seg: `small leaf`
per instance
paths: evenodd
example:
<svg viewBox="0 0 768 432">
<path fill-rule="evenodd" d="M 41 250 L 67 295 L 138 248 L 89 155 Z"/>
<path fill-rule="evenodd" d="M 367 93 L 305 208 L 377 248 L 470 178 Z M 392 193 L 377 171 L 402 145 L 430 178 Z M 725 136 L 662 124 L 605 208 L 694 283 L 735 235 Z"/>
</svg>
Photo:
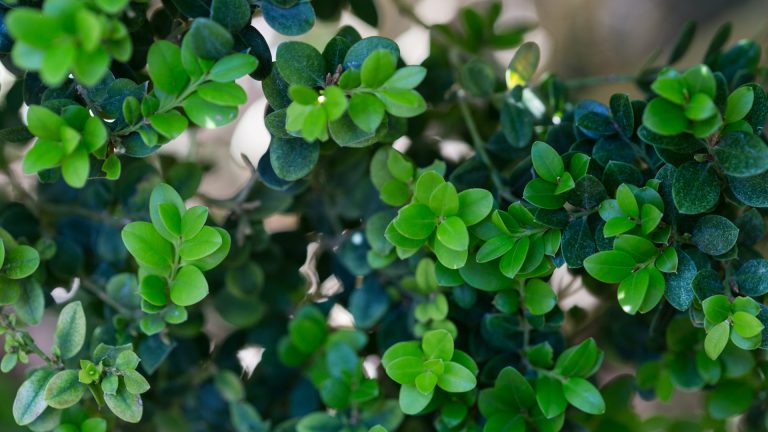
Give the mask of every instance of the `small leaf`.
<svg viewBox="0 0 768 432">
<path fill-rule="evenodd" d="M 522 292 L 525 306 L 533 315 L 542 315 L 547 313 L 554 308 L 557 303 L 557 297 L 550 285 L 539 279 L 530 279 L 525 285 Z"/>
<path fill-rule="evenodd" d="M 180 306 L 190 306 L 199 302 L 208 295 L 208 285 L 206 280 L 201 271 L 196 267 L 192 265 L 186 265 L 180 269 L 176 277 L 172 282 L 170 288 L 170 297 L 173 303 Z"/>
<path fill-rule="evenodd" d="M 445 369 L 443 374 L 439 375 L 437 385 L 442 389 L 451 393 L 460 393 L 469 391 L 475 388 L 477 382 L 475 376 L 470 370 L 458 363 L 451 361 L 445 362 Z"/>
<path fill-rule="evenodd" d="M 566 399 L 570 404 L 583 411 L 589 414 L 598 415 L 605 413 L 606 407 L 602 396 L 598 390 L 588 381 L 582 378 L 577 377 L 573 377 L 566 380 L 563 385 L 563 391 Z"/>
<path fill-rule="evenodd" d="M 704 344 L 705 351 L 708 357 L 714 360 L 718 358 L 724 349 L 728 341 L 730 332 L 730 325 L 727 321 L 723 321 L 710 329 L 706 336 Z"/>
<path fill-rule="evenodd" d="M 633 258 L 629 255 L 623 252 L 617 251 L 603 251 L 591 256 L 584 260 L 584 266 L 588 273 L 596 279 L 606 283 L 616 283 L 620 282 L 630 274 L 636 264 Z"/>
<path fill-rule="evenodd" d="M 559 179 L 565 171 L 563 160 L 554 148 L 545 143 L 540 141 L 535 141 L 532 147 L 531 154 L 532 163 L 538 175 L 545 180 L 552 183 L 557 183 Z"/>
<path fill-rule="evenodd" d="M 85 341 L 86 333 L 86 318 L 80 301 L 75 301 L 64 307 L 60 313 L 54 337 L 54 346 L 58 348 L 62 359 L 68 359 L 73 357 L 79 353 Z"/>
<path fill-rule="evenodd" d="M 53 376 L 46 386 L 45 395 L 45 400 L 50 407 L 57 409 L 65 409 L 75 404 L 80 401 L 85 392 L 86 387 L 79 380 L 77 370 L 70 369 L 62 371 Z"/>
</svg>

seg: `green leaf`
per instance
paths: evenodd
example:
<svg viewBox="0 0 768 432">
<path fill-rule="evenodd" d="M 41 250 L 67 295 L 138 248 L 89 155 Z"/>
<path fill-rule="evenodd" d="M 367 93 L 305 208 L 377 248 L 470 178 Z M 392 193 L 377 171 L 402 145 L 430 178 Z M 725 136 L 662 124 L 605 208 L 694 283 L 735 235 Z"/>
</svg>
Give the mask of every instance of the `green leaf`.
<svg viewBox="0 0 768 432">
<path fill-rule="evenodd" d="M 441 241 L 438 237 L 434 242 L 433 250 L 438 259 L 439 262 L 447 268 L 452 269 L 459 269 L 465 265 L 468 255 L 468 250 L 464 249 L 458 250 L 448 246 Z"/>
<path fill-rule="evenodd" d="M 155 130 L 168 139 L 171 140 L 177 137 L 187 129 L 188 125 L 188 119 L 175 110 L 169 111 L 169 112 L 152 115 L 149 119 L 150 123 Z"/>
<path fill-rule="evenodd" d="M 687 162 L 679 167 L 675 173 L 674 179 L 672 185 L 672 195 L 675 205 L 682 214 L 696 214 L 705 212 L 716 205 L 720 195 L 720 183 L 713 167 L 709 164 L 705 163 Z"/>
<path fill-rule="evenodd" d="M 57 409 L 65 409 L 79 402 L 84 395 L 86 387 L 79 380 L 78 375 L 78 371 L 73 369 L 68 369 L 60 372 L 53 376 L 46 386 L 45 393 L 45 401 L 51 407 Z"/>
<path fill-rule="evenodd" d="M 371 94 L 363 93 L 356 93 L 350 98 L 348 110 L 350 117 L 354 123 L 361 129 L 367 132 L 374 132 L 380 126 L 385 114 L 385 106 L 380 100 Z"/>
<path fill-rule="evenodd" d="M 186 87 L 189 82 L 189 78 L 184 69 L 181 59 L 181 49 L 176 45 L 167 41 L 161 40 L 152 44 L 147 55 L 147 65 L 149 74 L 153 84 L 156 88 L 169 95 L 175 96 L 180 94 Z"/>
<path fill-rule="evenodd" d="M 656 268 L 661 271 L 667 273 L 672 273 L 677 271 L 678 265 L 678 258 L 677 251 L 671 247 L 666 247 L 656 259 L 655 264 Z"/>
<path fill-rule="evenodd" d="M 658 251 L 655 245 L 649 240 L 643 237 L 632 235 L 620 235 L 614 242 L 614 250 L 624 252 L 631 256 L 636 262 L 641 263 L 646 262 L 656 257 Z"/>
<path fill-rule="evenodd" d="M 195 236 L 185 238 L 179 250 L 179 254 L 183 260 L 191 261 L 203 258 L 215 252 L 222 244 L 223 240 L 217 231 L 211 227 L 204 226 Z"/>
<path fill-rule="evenodd" d="M 730 332 L 730 325 L 727 321 L 723 321 L 710 329 L 706 336 L 704 344 L 705 351 L 708 357 L 714 360 L 718 358 L 724 349 L 728 341 Z"/>
<path fill-rule="evenodd" d="M 438 378 L 435 374 L 430 371 L 427 371 L 417 376 L 415 380 L 415 384 L 418 390 L 423 394 L 428 394 L 432 392 L 437 384 Z"/>
<path fill-rule="evenodd" d="M 672 103 L 678 105 L 682 105 L 685 103 L 687 90 L 686 87 L 686 81 L 675 72 L 671 71 L 673 73 L 663 73 L 652 83 L 651 88 L 652 90 L 663 98 Z M 714 78 L 712 82 L 714 85 Z"/>
<path fill-rule="evenodd" d="M 132 350 L 126 350 L 119 353 L 115 361 L 115 367 L 119 370 L 123 371 L 130 370 L 135 370 L 139 363 L 140 359 Z"/>
<path fill-rule="evenodd" d="M 154 187 L 150 196 L 149 207 L 152 224 L 158 233 L 167 240 L 173 242 L 178 240 L 179 230 L 171 232 L 167 227 L 167 222 L 161 213 L 161 207 L 165 204 L 169 205 L 175 208 L 179 216 L 185 212 L 185 207 L 182 199 L 175 189 L 167 184 L 161 183 Z M 165 209 L 166 214 L 170 213 L 171 209 Z M 169 254 L 169 260 L 173 257 Z M 175 216 L 170 216 L 175 219 Z"/>
<path fill-rule="evenodd" d="M 4 257 L 2 268 L 5 276 L 10 279 L 23 279 L 33 274 L 39 266 L 40 260 L 39 253 L 32 247 L 24 245 L 19 245 L 8 250 Z"/>
<path fill-rule="evenodd" d="M 688 120 L 685 115 L 682 108 L 673 103 L 661 98 L 655 98 L 647 105 L 643 114 L 643 124 L 654 132 L 664 136 L 668 136 L 680 134 L 686 130 L 688 124 Z"/>
<path fill-rule="evenodd" d="M 141 280 L 140 289 L 140 294 L 143 299 L 153 305 L 160 306 L 164 306 L 168 303 L 167 284 L 165 279 L 155 275 L 147 275 Z"/>
<path fill-rule="evenodd" d="M 121 234 L 124 244 L 128 250 L 140 264 L 159 269 L 168 269 L 173 261 L 174 255 L 173 247 L 166 239 L 161 236 L 152 224 L 145 222 L 133 222 L 125 226 Z"/>
<path fill-rule="evenodd" d="M 695 93 L 690 99 L 685 107 L 684 111 L 687 118 L 694 121 L 699 121 L 704 120 L 714 115 L 718 114 L 717 108 L 710 97 L 703 93 Z"/>
<path fill-rule="evenodd" d="M 131 423 L 138 423 L 141 419 L 143 412 L 143 405 L 140 396 L 132 394 L 124 387 L 120 387 L 115 395 L 106 394 L 104 395 L 104 399 L 109 409 L 119 418 L 124 421 Z"/>
<path fill-rule="evenodd" d="M 90 164 L 88 154 L 84 149 L 78 148 L 73 152 L 62 158 L 62 175 L 67 184 L 74 188 L 82 188 L 87 181 L 90 170 Z"/>
<path fill-rule="evenodd" d="M 82 348 L 85 341 L 86 333 L 86 320 L 82 305 L 80 301 L 76 301 L 69 304 L 62 309 L 59 316 L 54 336 L 54 345 L 59 351 L 62 359 L 68 359 L 73 357 L 79 353 Z"/>
<path fill-rule="evenodd" d="M 415 415 L 422 411 L 429 403 L 432 399 L 434 393 L 432 392 L 426 395 L 422 393 L 413 385 L 403 385 L 400 390 L 399 395 L 399 405 L 402 412 L 408 415 Z"/>
<path fill-rule="evenodd" d="M 521 269 L 525 261 L 530 248 L 531 242 L 529 237 L 521 237 L 515 244 L 511 250 L 504 254 L 499 264 L 500 271 L 508 278 L 514 278 Z"/>
<path fill-rule="evenodd" d="M 741 311 L 737 311 L 732 315 L 733 328 L 738 334 L 745 338 L 753 337 L 759 334 L 763 330 L 764 326 L 758 318 L 751 314 Z"/>
<path fill-rule="evenodd" d="M 536 178 L 527 183 L 523 193 L 523 198 L 535 206 L 545 209 L 556 210 L 561 208 L 566 201 L 566 197 L 556 193 L 558 185 L 549 182 L 540 178 Z"/>
<path fill-rule="evenodd" d="M 458 195 L 455 188 L 451 183 L 446 182 L 438 185 L 434 190 L 429 199 L 429 207 L 436 215 L 446 217 L 456 215 L 459 209 L 459 202 Z"/>
<path fill-rule="evenodd" d="M 30 132 L 39 138 L 51 141 L 60 141 L 60 130 L 65 124 L 62 118 L 50 110 L 40 105 L 31 105 L 27 113 L 27 126 Z"/>
<path fill-rule="evenodd" d="M 403 182 L 409 182 L 412 178 L 415 172 L 415 165 L 401 153 L 394 150 L 388 153 L 387 162 L 387 167 L 391 175 L 395 178 Z"/>
<path fill-rule="evenodd" d="M 424 80 L 427 71 L 426 68 L 419 66 L 407 66 L 397 70 L 384 84 L 384 87 L 391 88 L 408 89 L 412 89 L 416 87 Z"/>
<path fill-rule="evenodd" d="M 567 349 L 558 357 L 554 371 L 559 374 L 566 377 L 576 376 L 585 378 L 594 374 L 602 362 L 603 355 L 593 338 L 588 338 L 579 344 Z"/>
<path fill-rule="evenodd" d="M 211 69 L 208 74 L 208 79 L 212 81 L 222 83 L 227 82 L 231 82 L 235 80 L 251 73 L 256 69 L 259 64 L 258 60 L 253 55 L 239 53 L 235 53 L 226 56 L 218 60 Z"/>
<path fill-rule="evenodd" d="M 363 86 L 373 89 L 379 88 L 394 74 L 396 67 L 396 58 L 390 50 L 380 49 L 371 53 L 364 61 L 361 68 L 361 82 Z"/>
<path fill-rule="evenodd" d="M 314 26 L 315 20 L 315 12 L 312 4 L 305 2 L 289 2 L 290 7 L 284 7 L 278 2 L 268 1 L 264 1 L 261 6 L 264 17 L 269 26 L 282 34 L 290 36 L 296 36 L 307 32 Z"/>
<path fill-rule="evenodd" d="M 603 251 L 591 256 L 584 260 L 584 266 L 588 273 L 596 279 L 606 283 L 618 283 L 631 274 L 636 263 L 632 257 L 624 252 L 616 251 Z"/>
<path fill-rule="evenodd" d="M 25 154 L 22 165 L 22 169 L 25 174 L 32 174 L 47 169 L 52 168 L 59 165 L 64 155 L 64 149 L 61 143 L 50 141 L 43 139 L 38 139 L 30 150 Z"/>
<path fill-rule="evenodd" d="M 127 391 L 132 394 L 137 395 L 144 393 L 150 389 L 150 386 L 148 382 L 140 373 L 133 369 L 123 370 L 123 380 Z"/>
<path fill-rule="evenodd" d="M 554 308 L 557 303 L 557 297 L 550 285 L 539 279 L 530 279 L 524 286 L 522 293 L 525 306 L 533 315 L 542 315 L 547 313 Z"/>
<path fill-rule="evenodd" d="M 692 284 L 697 272 L 695 263 L 684 251 L 677 250 L 679 262 L 677 272 L 665 275 L 666 285 L 666 297 L 670 304 L 677 309 L 683 311 L 687 310 L 691 303 L 694 297 L 694 293 Z"/>
<path fill-rule="evenodd" d="M 397 358 L 408 356 L 420 358 L 424 355 L 418 341 L 408 341 L 406 342 L 400 342 L 396 343 L 387 349 L 384 353 L 381 360 L 383 368 L 386 368 Z"/>
<path fill-rule="evenodd" d="M 271 164 L 277 176 L 285 180 L 292 181 L 298 180 L 306 176 L 314 167 L 319 158 L 319 147 L 317 143 L 312 142 L 308 142 L 300 138 L 285 139 L 273 138 L 270 144 L 269 155 Z"/>
<path fill-rule="evenodd" d="M 752 259 L 741 265 L 734 275 L 734 279 L 738 286 L 740 293 L 750 296 L 758 297 L 768 292 L 768 260 L 762 259 Z"/>
<path fill-rule="evenodd" d="M 458 216 L 451 216 L 438 225 L 436 234 L 438 240 L 451 249 L 458 251 L 466 251 L 469 245 L 469 236 L 466 225 L 464 223 Z"/>
<path fill-rule="evenodd" d="M 743 119 L 748 114 L 752 107 L 754 99 L 754 93 L 752 88 L 748 86 L 742 86 L 737 89 L 728 96 L 726 105 L 725 118 L 726 122 L 731 123 Z"/>
<path fill-rule="evenodd" d="M 484 243 L 478 251 L 476 256 L 477 262 L 482 263 L 490 261 L 500 257 L 505 254 L 515 246 L 516 242 L 514 238 L 506 235 L 502 235 L 495 237 Z"/>
<path fill-rule="evenodd" d="M 220 83 L 218 82 L 209 82 L 198 87 L 197 94 L 210 103 L 222 106 L 231 106 L 235 107 L 244 104 L 247 100 L 247 96 L 244 90 L 237 84 L 233 82 Z"/>
<path fill-rule="evenodd" d="M 184 239 L 192 238 L 198 234 L 205 224 L 208 217 L 208 208 L 204 206 L 194 206 L 187 210 L 182 217 L 181 222 L 181 234 Z"/>
<path fill-rule="evenodd" d="M 731 221 L 724 217 L 717 215 L 706 215 L 697 221 L 693 228 L 692 237 L 693 244 L 705 253 L 714 256 L 723 254 L 730 250 L 736 243 L 739 233 L 739 229 Z"/>
<path fill-rule="evenodd" d="M 325 63 L 320 52 L 310 45 L 302 42 L 294 41 L 282 42 L 278 47 L 276 53 L 276 64 L 279 71 L 284 80 L 290 84 L 301 84 L 310 87 L 316 87 L 324 84 L 325 80 Z"/>
<path fill-rule="evenodd" d="M 554 148 L 545 143 L 537 140 L 532 146 L 531 155 L 532 163 L 537 174 L 543 179 L 552 183 L 557 183 L 565 171 L 563 160 Z"/>
<path fill-rule="evenodd" d="M 239 31 L 249 23 L 251 19 L 251 14 L 250 3 L 246 0 L 213 0 L 211 4 L 211 18 L 233 33 Z"/>
<path fill-rule="evenodd" d="M 589 414 L 598 415 L 605 413 L 606 407 L 602 396 L 598 390 L 588 381 L 582 378 L 577 377 L 573 377 L 566 380 L 563 385 L 563 391 L 566 399 L 570 404 L 583 411 Z"/>
<path fill-rule="evenodd" d="M 440 359 L 447 362 L 452 359 L 454 352 L 454 346 L 453 337 L 445 330 L 439 329 L 425 333 L 422 342 L 422 351 L 431 359 Z"/>
<path fill-rule="evenodd" d="M 744 132 L 732 132 L 723 136 L 714 148 L 714 153 L 719 163 L 727 175 L 738 177 L 751 177 L 762 173 L 768 171 L 768 146 L 757 136 L 753 134 Z"/>
<path fill-rule="evenodd" d="M 639 209 L 637 201 L 631 189 L 625 184 L 621 184 L 618 188 L 616 194 L 616 198 L 619 209 L 627 216 L 638 218 L 639 214 Z"/>
<path fill-rule="evenodd" d="M 173 303 L 180 306 L 190 306 L 196 304 L 208 295 L 208 285 L 206 280 L 201 271 L 196 267 L 192 265 L 186 265 L 180 269 L 175 278 L 172 282 L 170 288 L 170 298 Z"/>
<path fill-rule="evenodd" d="M 116 180 L 120 177 L 122 166 L 120 162 L 119 157 L 115 154 L 113 154 L 107 158 L 102 166 L 102 170 L 105 174 L 105 177 L 110 180 Z"/>
<path fill-rule="evenodd" d="M 206 18 L 196 18 L 184 38 L 184 42 L 189 44 L 190 49 L 199 57 L 206 59 L 219 59 L 229 54 L 234 46 L 234 41 L 229 31 L 217 22 Z"/>
<path fill-rule="evenodd" d="M 426 103 L 422 96 L 414 90 L 391 88 L 385 88 L 375 93 L 384 105 L 387 112 L 398 117 L 409 118 L 417 116 L 426 111 Z"/>
<path fill-rule="evenodd" d="M 546 418 L 553 418 L 563 413 L 567 405 L 565 397 L 562 382 L 552 377 L 544 375 L 540 375 L 537 379 L 535 384 L 536 398 L 539 407 Z"/>
<path fill-rule="evenodd" d="M 648 234 L 657 228 L 663 217 L 663 213 L 659 209 L 654 206 L 647 203 L 642 205 L 640 216 L 641 218 L 641 229 L 643 234 Z"/>
<path fill-rule="evenodd" d="M 683 75 L 684 82 L 689 94 L 703 93 L 711 98 L 715 98 L 716 94 L 716 80 L 711 70 L 705 65 L 701 64 L 689 68 Z"/>
<path fill-rule="evenodd" d="M 483 220 L 491 211 L 493 207 L 493 198 L 490 192 L 484 189 L 474 188 L 476 189 L 468 189 L 463 191 L 458 194 L 459 204 L 459 210 L 458 215 L 464 222 L 466 226 L 471 226 L 476 224 Z"/>
<path fill-rule="evenodd" d="M 191 121 L 197 125 L 204 128 L 215 128 L 220 127 L 234 121 L 237 115 L 238 111 L 237 107 L 231 106 L 225 106 L 213 103 L 205 99 L 197 93 L 194 93 L 183 102 L 184 111 Z"/>
<path fill-rule="evenodd" d="M 437 224 L 437 218 L 426 204 L 412 203 L 400 209 L 397 217 L 393 222 L 395 227 L 400 233 L 409 238 L 417 240 L 425 239 L 431 235 Z"/>
<path fill-rule="evenodd" d="M 348 50 L 345 56 L 343 65 L 345 69 L 360 69 L 365 60 L 369 55 L 377 50 L 384 49 L 390 51 L 396 59 L 400 57 L 399 48 L 395 42 L 387 38 L 379 36 L 371 36 L 358 41 Z"/>
<path fill-rule="evenodd" d="M 728 297 L 721 294 L 717 294 L 706 298 L 701 302 L 701 306 L 704 312 L 704 316 L 710 321 L 715 324 L 720 323 L 728 319 L 731 314 L 731 302 L 728 301 Z M 722 284 L 719 284 L 718 288 L 722 288 Z"/>
<path fill-rule="evenodd" d="M 13 404 L 12 411 L 14 419 L 18 425 L 23 426 L 27 425 L 31 423 L 40 416 L 47 407 L 45 399 L 45 391 L 48 383 L 55 374 L 55 371 L 48 369 L 38 369 L 31 374 L 31 376 L 22 383 L 17 392 Z"/>
<path fill-rule="evenodd" d="M 109 14 L 117 14 L 122 11 L 129 2 L 129 0 L 96 0 L 95 2 L 100 9 L 105 12 Z"/>
<path fill-rule="evenodd" d="M 388 363 L 386 370 L 388 376 L 394 381 L 402 385 L 414 384 L 416 377 L 423 373 L 425 370 L 424 360 L 420 357 L 408 356 L 403 356 L 395 359 Z"/>
<path fill-rule="evenodd" d="M 470 370 L 456 362 L 448 361 L 445 364 L 445 368 L 443 374 L 439 375 L 437 385 L 442 389 L 451 393 L 460 393 L 469 391 L 475 388 L 477 384 L 476 378 Z"/>
<path fill-rule="evenodd" d="M 618 288 L 618 301 L 624 311 L 632 316 L 639 310 L 642 305 L 648 289 L 649 279 L 649 273 L 647 269 L 641 269 L 622 280 Z"/>
</svg>

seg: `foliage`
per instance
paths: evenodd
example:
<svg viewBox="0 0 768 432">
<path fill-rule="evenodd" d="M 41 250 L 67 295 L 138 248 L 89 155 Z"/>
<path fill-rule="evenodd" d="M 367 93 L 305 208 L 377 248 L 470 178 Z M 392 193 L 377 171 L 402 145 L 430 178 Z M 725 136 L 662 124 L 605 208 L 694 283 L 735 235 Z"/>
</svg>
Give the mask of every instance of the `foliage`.
<svg viewBox="0 0 768 432">
<path fill-rule="evenodd" d="M 461 10 L 457 25 L 426 26 L 404 3 L 395 1 L 403 15 L 430 29 L 430 56 L 420 65 L 405 65 L 396 42 L 343 27 L 324 44 L 291 40 L 270 48 L 250 18 L 260 14 L 268 26 L 289 37 L 304 34 L 319 20 L 334 20 L 347 11 L 376 27 L 379 15 L 372 0 L 166 0 L 156 8 L 141 0 L 21 0 L 0 2 L 0 60 L 17 77 L 2 109 L 0 167 L 12 186 L 0 198 L 0 332 L 5 336 L 0 370 L 25 374 L 10 411 L 18 424 L 34 431 L 174 430 L 323 431 L 725 430 L 727 423 L 739 422 L 744 430 L 765 430 L 768 266 L 765 237 L 768 177 L 766 69 L 760 65 L 760 45 L 747 39 L 727 47 L 731 27 L 725 24 L 715 35 L 701 64 L 683 70 L 676 67 L 695 35 L 695 24 L 686 24 L 665 65 L 652 60 L 630 77 L 641 98 L 618 92 L 605 103 L 575 98 L 579 85 L 600 83 L 600 78 L 570 81 L 538 72 L 541 54 L 536 44 L 524 41 L 530 26 L 500 23 L 501 2 Z M 242 82 L 257 79 L 269 104 L 263 118 L 272 138 L 267 153 L 250 168 L 251 178 L 231 199 L 213 199 L 197 190 L 209 167 L 192 152 L 186 159 L 157 150 L 176 138 L 234 122 L 247 98 Z M 633 398 L 669 400 L 676 391 L 700 391 L 705 409 L 685 416 L 644 418 L 634 411 Z M 441 157 L 439 137 L 465 140 L 475 152 L 459 162 Z M 298 224 L 281 232 L 268 232 L 265 218 L 287 212 L 298 215 Z M 32 336 L 46 314 L 57 315 L 51 348 Z M 637 372 L 606 380 L 604 362 Z M 505 69 L 497 64 L 494 50 L 517 48 Z M 31 191 L 15 176 L 16 165 L 38 180 Z"/>
</svg>

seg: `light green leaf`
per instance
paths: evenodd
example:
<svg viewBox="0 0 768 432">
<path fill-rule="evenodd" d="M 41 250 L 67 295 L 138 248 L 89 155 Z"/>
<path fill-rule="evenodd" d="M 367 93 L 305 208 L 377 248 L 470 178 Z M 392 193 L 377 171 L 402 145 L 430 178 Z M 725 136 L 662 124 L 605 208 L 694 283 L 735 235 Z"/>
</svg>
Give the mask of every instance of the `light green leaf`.
<svg viewBox="0 0 768 432">
<path fill-rule="evenodd" d="M 196 304 L 208 295 L 208 283 L 200 270 L 196 267 L 192 265 L 186 265 L 180 269 L 175 278 L 172 282 L 170 288 L 170 297 L 173 303 L 180 306 L 190 306 Z"/>
<path fill-rule="evenodd" d="M 573 377 L 565 381 L 563 385 L 563 389 L 566 400 L 572 405 L 581 410 L 589 414 L 598 415 L 605 413 L 606 407 L 602 396 L 598 390 L 589 382 L 583 378 Z"/>
<path fill-rule="evenodd" d="M 718 358 L 724 349 L 728 341 L 730 332 L 730 325 L 727 321 L 723 321 L 710 329 L 705 338 L 704 346 L 707 356 L 714 360 Z"/>
</svg>

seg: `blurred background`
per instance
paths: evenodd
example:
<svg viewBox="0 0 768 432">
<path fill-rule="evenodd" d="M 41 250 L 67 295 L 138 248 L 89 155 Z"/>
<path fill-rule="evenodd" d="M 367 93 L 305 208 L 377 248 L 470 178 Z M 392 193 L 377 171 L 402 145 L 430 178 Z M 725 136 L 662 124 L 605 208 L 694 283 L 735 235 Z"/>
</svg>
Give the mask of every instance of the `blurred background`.
<svg viewBox="0 0 768 432">
<path fill-rule="evenodd" d="M 728 20 L 734 24 L 732 41 L 745 37 L 753 38 L 764 46 L 768 45 L 768 0 L 503 0 L 503 14 L 500 20 L 503 24 L 527 23 L 536 27 L 526 38 L 538 43 L 543 54 L 539 72 L 550 71 L 565 79 L 572 79 L 615 74 L 633 74 L 661 47 L 667 55 L 685 23 L 691 19 L 698 24 L 696 38 L 679 67 L 699 63 L 716 28 Z M 249 103 L 242 108 L 237 121 L 223 128 L 186 133 L 160 150 L 209 163 L 213 168 L 202 184 L 201 192 L 215 198 L 231 197 L 248 178 L 249 173 L 239 154 L 246 154 L 251 161 L 257 162 L 269 144 L 269 136 L 263 123 L 265 104 L 259 82 L 246 78 L 241 83 L 249 94 Z M 429 55 L 429 31 L 401 15 L 394 0 L 378 0 L 380 28 L 376 30 L 351 15 L 343 15 L 340 22 L 319 22 L 311 32 L 298 38 L 321 49 L 342 24 L 352 24 L 365 36 L 377 34 L 397 40 L 406 63 L 418 64 Z M 453 21 L 459 8 L 468 5 L 486 6 L 484 1 L 458 0 L 400 0 L 427 24 L 449 23 Z M 0 375 L 0 432 L 19 430 L 11 419 L 11 406 L 22 368 L 16 368 L 13 375 Z M 574 97 L 595 99 L 605 103 L 613 92 L 622 91 L 639 96 L 631 84 L 607 84 L 578 89 Z M 646 406 L 648 412 L 685 414 L 686 410 L 698 407 L 697 399 L 677 396 L 670 404 Z M 50 346 L 54 322 L 50 318 L 31 333 L 44 349 Z M 275 33 L 257 16 L 253 23 L 265 36 L 273 49 L 286 37 Z M 14 78 L 6 70 L 0 70 L 0 99 Z M 497 60 L 505 66 L 514 54 L 514 50 L 498 53 Z M 279 231 L 287 218 L 275 218 L 267 227 Z M 26 176 L 27 185 L 32 186 L 35 177 Z M 8 181 L 0 176 L 0 187 L 4 187 Z M 9 161 L 20 156 L 8 155 Z"/>
</svg>

